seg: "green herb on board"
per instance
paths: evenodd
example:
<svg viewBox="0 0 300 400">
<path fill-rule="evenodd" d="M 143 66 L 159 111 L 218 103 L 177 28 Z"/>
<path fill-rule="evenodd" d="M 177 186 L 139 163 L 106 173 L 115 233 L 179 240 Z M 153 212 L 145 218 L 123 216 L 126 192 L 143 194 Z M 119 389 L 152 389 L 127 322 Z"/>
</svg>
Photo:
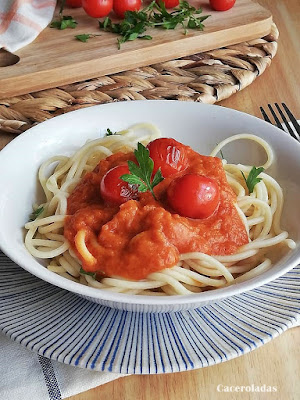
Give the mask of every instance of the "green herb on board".
<svg viewBox="0 0 300 400">
<path fill-rule="evenodd" d="M 78 34 L 80 35 L 75 35 L 75 38 L 80 41 L 86 43 L 88 40 L 97 36 L 101 36 L 102 35 L 90 34 Z"/>
<path fill-rule="evenodd" d="M 181 1 L 177 7 L 168 12 L 163 2 L 156 3 L 156 1 L 152 1 L 149 5 L 139 11 L 127 11 L 123 20 L 119 23 L 115 23 L 107 16 L 103 21 L 99 21 L 99 28 L 119 35 L 121 36 L 117 40 L 119 50 L 123 43 L 137 39 L 151 40 L 153 36 L 144 34 L 148 28 L 174 29 L 178 26 L 182 27 L 185 35 L 190 29 L 204 30 L 203 21 L 207 19 L 209 15 L 204 16 L 200 15 L 202 13 L 202 9 L 193 7 L 186 1 Z"/>
<path fill-rule="evenodd" d="M 53 20 L 50 25 L 50 28 L 55 28 L 61 30 L 65 30 L 63 29 L 69 28 L 73 29 L 76 28 L 77 24 L 78 24 L 76 20 L 71 16 L 63 16 L 63 12 L 66 0 L 62 0 L 59 12 L 59 16 L 57 20 Z"/>
</svg>

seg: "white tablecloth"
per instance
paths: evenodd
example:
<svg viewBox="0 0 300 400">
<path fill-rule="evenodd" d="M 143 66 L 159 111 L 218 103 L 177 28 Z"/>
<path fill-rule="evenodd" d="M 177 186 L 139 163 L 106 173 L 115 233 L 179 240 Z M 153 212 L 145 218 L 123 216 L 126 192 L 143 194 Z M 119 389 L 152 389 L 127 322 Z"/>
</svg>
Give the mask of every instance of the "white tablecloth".
<svg viewBox="0 0 300 400">
<path fill-rule="evenodd" d="M 125 376 L 120 374 L 105 372 L 97 372 L 86 370 L 52 361 L 41 356 L 12 341 L 2 333 L 0 333 L 0 383 L 0 400 L 59 400 L 85 391 L 118 378 Z"/>
</svg>

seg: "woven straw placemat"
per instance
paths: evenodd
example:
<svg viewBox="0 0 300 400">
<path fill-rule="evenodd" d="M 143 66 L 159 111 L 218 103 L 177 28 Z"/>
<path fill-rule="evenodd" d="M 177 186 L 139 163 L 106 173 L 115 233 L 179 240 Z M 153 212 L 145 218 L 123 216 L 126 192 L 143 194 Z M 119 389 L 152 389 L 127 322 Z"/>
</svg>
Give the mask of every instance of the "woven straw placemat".
<svg viewBox="0 0 300 400">
<path fill-rule="evenodd" d="M 277 51 L 278 30 L 274 23 L 270 34 L 262 38 L 186 57 L 127 71 L 61 87 L 0 100 L 0 130 L 18 134 L 38 123 L 63 113 L 98 104 L 120 101 L 151 99 L 174 99 L 184 101 L 193 101 L 213 104 L 224 99 L 241 90 L 253 82 L 270 64 Z"/>
</svg>

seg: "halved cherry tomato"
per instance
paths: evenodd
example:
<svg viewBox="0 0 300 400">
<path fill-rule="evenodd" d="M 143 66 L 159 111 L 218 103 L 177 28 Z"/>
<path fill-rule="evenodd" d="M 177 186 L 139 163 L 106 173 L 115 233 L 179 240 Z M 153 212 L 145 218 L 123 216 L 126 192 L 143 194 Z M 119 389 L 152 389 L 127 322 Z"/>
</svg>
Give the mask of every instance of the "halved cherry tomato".
<svg viewBox="0 0 300 400">
<path fill-rule="evenodd" d="M 127 165 L 121 165 L 113 168 L 108 171 L 103 177 L 100 184 L 100 192 L 103 200 L 110 203 L 119 204 L 125 203 L 127 201 L 133 199 L 137 199 L 138 195 L 138 188 L 120 179 L 120 175 L 129 174 L 129 170 Z"/>
<path fill-rule="evenodd" d="M 137 11 L 140 9 L 141 5 L 141 0 L 113 0 L 113 9 L 117 16 L 121 18 L 124 18 L 126 10 L 127 11 Z"/>
<path fill-rule="evenodd" d="M 171 138 L 158 138 L 146 145 L 149 150 L 150 156 L 154 162 L 154 166 L 153 175 L 160 167 L 163 177 L 167 177 L 174 174 L 178 172 L 184 171 L 187 167 L 188 162 L 185 153 L 185 148 L 182 144 Z"/>
<path fill-rule="evenodd" d="M 215 180 L 199 174 L 186 174 L 172 181 L 167 190 L 167 197 L 169 205 L 171 206 L 173 210 L 182 216 L 198 219 L 202 219 L 207 218 L 213 214 L 219 205 L 220 197 L 218 184 Z"/>
<path fill-rule="evenodd" d="M 78 8 L 82 6 L 82 0 L 66 0 L 66 4 L 71 7 L 76 8 Z"/>
<path fill-rule="evenodd" d="M 175 7 L 179 5 L 179 0 L 157 0 L 155 1 L 159 4 L 160 2 L 164 3 L 166 8 L 171 8 Z"/>
<path fill-rule="evenodd" d="M 234 5 L 236 0 L 210 0 L 210 4 L 213 9 L 217 11 L 225 11 L 231 9 Z"/>
<path fill-rule="evenodd" d="M 100 18 L 104 17 L 108 15 L 112 9 L 113 5 L 113 0 L 82 0 L 82 6 L 87 14 L 92 17 L 96 18 Z"/>
</svg>

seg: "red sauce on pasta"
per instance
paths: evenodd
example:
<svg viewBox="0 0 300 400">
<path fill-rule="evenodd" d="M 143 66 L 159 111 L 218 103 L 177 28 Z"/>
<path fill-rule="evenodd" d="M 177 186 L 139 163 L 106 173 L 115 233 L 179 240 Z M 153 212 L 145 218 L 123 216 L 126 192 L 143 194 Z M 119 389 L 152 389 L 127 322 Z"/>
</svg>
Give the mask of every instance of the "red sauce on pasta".
<svg viewBox="0 0 300 400">
<path fill-rule="evenodd" d="M 68 215 L 65 222 L 64 234 L 81 260 L 86 271 L 95 272 L 109 276 L 123 277 L 127 279 L 139 280 L 145 278 L 151 273 L 174 266 L 179 260 L 180 254 L 197 251 L 212 255 L 229 255 L 235 253 L 241 245 L 248 243 L 248 236 L 243 223 L 236 209 L 236 196 L 227 181 L 221 160 L 217 158 L 200 155 L 186 145 L 186 155 L 188 162 L 187 170 L 166 178 L 154 188 L 157 202 L 153 197 L 150 192 L 140 193 L 138 201 L 130 200 L 120 206 L 111 205 L 104 202 L 101 198 L 99 189 L 101 180 L 107 171 L 117 165 L 127 164 L 127 160 L 135 160 L 133 153 L 117 153 L 101 161 L 93 172 L 87 173 L 68 198 Z M 213 215 L 205 219 L 196 219 L 186 218 L 174 213 L 169 208 L 166 201 L 166 190 L 172 180 L 186 173 L 196 173 L 207 176 L 216 180 L 219 186 L 220 194 L 220 203 Z M 75 241 L 76 234 L 80 231 L 84 232 L 86 248 L 92 256 L 92 260 L 77 251 Z"/>
</svg>

